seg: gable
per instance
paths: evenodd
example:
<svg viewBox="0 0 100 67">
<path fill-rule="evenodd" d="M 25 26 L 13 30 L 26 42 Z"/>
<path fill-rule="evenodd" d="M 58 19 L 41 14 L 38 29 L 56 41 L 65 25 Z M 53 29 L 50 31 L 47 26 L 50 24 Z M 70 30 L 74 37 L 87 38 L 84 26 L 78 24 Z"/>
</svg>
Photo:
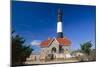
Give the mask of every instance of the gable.
<svg viewBox="0 0 100 67">
<path fill-rule="evenodd" d="M 54 40 L 50 43 L 49 43 L 48 47 L 53 46 L 58 46 L 59 44 L 57 40 L 56 39 L 52 39 Z"/>
</svg>

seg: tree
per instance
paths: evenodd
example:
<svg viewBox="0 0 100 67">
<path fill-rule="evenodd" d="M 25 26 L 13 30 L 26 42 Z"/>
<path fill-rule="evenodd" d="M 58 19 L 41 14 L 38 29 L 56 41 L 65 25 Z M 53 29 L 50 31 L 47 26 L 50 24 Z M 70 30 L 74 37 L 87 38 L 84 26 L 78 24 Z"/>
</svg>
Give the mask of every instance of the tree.
<svg viewBox="0 0 100 67">
<path fill-rule="evenodd" d="M 12 65 L 23 65 L 26 60 L 27 56 L 28 58 L 32 52 L 32 50 L 33 50 L 31 46 L 27 46 L 24 44 L 25 42 L 24 38 L 20 37 L 22 36 L 16 35 L 15 36 L 14 32 L 12 32 L 12 36 L 11 40 L 12 44 Z"/>
<path fill-rule="evenodd" d="M 80 45 L 81 48 L 80 49 L 81 52 L 85 54 L 84 55 L 80 57 L 80 58 L 82 62 L 85 61 L 91 61 L 95 59 L 95 58 L 95 56 L 90 56 L 92 55 L 91 52 L 93 52 L 91 48 L 93 45 L 91 42 L 92 41 L 87 41 L 89 42 L 86 42 Z M 92 59 L 93 57 L 94 57 L 94 59 Z M 94 55 L 94 54 L 93 53 L 93 55 Z"/>
<path fill-rule="evenodd" d="M 91 41 L 89 41 L 80 45 L 81 47 L 81 51 L 86 54 L 89 55 L 91 51 L 92 44 Z"/>
<path fill-rule="evenodd" d="M 91 61 L 95 61 L 96 59 L 96 49 L 94 47 L 92 50 L 91 48 L 90 56 L 89 57 Z"/>
</svg>

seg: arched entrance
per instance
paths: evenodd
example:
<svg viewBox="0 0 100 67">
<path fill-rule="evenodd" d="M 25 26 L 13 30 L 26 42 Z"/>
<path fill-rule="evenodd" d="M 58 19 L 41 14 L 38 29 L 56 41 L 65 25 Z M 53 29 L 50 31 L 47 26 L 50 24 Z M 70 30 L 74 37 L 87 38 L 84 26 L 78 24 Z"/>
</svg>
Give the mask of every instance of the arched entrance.
<svg viewBox="0 0 100 67">
<path fill-rule="evenodd" d="M 51 60 L 55 59 L 54 58 L 54 53 L 56 53 L 57 52 L 56 47 L 52 47 L 51 52 L 52 53 L 51 56 Z"/>
</svg>

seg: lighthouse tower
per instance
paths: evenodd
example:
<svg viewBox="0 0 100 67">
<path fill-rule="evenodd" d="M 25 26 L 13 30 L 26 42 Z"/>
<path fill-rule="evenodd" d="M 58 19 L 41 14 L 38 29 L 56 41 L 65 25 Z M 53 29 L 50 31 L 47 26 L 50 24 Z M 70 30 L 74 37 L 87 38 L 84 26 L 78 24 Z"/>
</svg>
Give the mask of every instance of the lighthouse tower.
<svg viewBox="0 0 100 67">
<path fill-rule="evenodd" d="M 63 38 L 62 25 L 62 13 L 60 9 L 58 9 L 57 18 L 58 19 L 57 24 L 57 38 Z"/>
</svg>

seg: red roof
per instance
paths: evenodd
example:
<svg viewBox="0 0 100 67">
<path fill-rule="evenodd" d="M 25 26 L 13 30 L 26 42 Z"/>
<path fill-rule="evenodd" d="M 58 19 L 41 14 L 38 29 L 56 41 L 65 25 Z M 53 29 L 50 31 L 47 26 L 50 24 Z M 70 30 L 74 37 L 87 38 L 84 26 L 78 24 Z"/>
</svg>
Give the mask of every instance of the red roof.
<svg viewBox="0 0 100 67">
<path fill-rule="evenodd" d="M 58 41 L 60 45 L 67 46 L 68 46 L 72 43 L 66 38 L 57 38 L 57 42 Z"/>
<path fill-rule="evenodd" d="M 56 38 L 56 39 L 59 43 L 59 45 L 68 46 L 70 46 L 71 42 L 66 38 Z M 52 39 L 48 38 L 50 39 L 44 41 L 39 45 L 42 47 L 46 47 L 50 44 L 49 43 L 53 41 L 55 39 Z"/>
<path fill-rule="evenodd" d="M 42 47 L 47 47 L 49 43 L 50 43 L 52 39 L 49 39 L 44 41 L 40 44 Z"/>
</svg>

